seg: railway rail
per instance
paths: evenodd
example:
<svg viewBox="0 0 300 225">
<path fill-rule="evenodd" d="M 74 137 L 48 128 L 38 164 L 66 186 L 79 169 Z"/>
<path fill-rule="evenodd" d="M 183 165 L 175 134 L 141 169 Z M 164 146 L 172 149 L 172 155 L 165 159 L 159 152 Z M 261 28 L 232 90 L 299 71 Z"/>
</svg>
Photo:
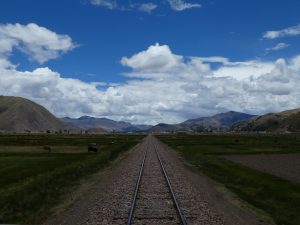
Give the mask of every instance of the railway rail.
<svg viewBox="0 0 300 225">
<path fill-rule="evenodd" d="M 186 220 L 177 200 L 169 178 L 162 160 L 157 149 L 156 142 L 155 144 L 152 140 L 148 142 L 148 147 L 145 151 L 135 188 L 128 216 L 127 225 L 136 224 L 176 224 L 187 225 Z"/>
</svg>

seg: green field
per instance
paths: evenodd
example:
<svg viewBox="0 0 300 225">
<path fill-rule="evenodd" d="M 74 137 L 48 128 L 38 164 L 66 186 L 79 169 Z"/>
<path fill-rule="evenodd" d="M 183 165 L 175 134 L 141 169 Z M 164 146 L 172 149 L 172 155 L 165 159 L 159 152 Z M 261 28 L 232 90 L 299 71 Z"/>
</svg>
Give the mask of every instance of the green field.
<svg viewBox="0 0 300 225">
<path fill-rule="evenodd" d="M 12 223 L 37 224 L 43 220 L 52 208 L 63 201 L 67 193 L 75 189 L 76 185 L 84 178 L 102 169 L 107 166 L 121 154 L 125 152 L 138 143 L 144 137 L 140 135 L 33 135 L 2 135 L 0 138 L 0 223 Z M 87 153 L 87 144 L 96 142 L 99 147 L 98 153 Z M 44 150 L 44 146 L 51 146 L 51 152 Z"/>
<path fill-rule="evenodd" d="M 222 155 L 243 154 L 257 154 L 300 153 L 300 135 L 289 135 L 160 135 L 158 138 L 176 150 L 190 165 L 223 185 L 237 196 L 255 207 L 260 209 L 273 218 L 276 223 L 282 225 L 300 225 L 300 184 L 276 177 L 266 173 L 260 172 L 242 165 L 230 161 L 223 158 Z"/>
</svg>

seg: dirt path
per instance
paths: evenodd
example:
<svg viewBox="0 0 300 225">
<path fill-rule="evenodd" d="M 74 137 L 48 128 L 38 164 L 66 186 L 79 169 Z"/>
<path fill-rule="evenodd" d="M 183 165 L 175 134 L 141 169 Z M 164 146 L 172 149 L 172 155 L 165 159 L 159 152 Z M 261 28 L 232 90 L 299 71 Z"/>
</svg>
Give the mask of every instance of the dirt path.
<svg viewBox="0 0 300 225">
<path fill-rule="evenodd" d="M 138 196 L 137 205 L 141 206 L 135 212 L 137 217 L 150 219 L 147 222 L 139 223 L 136 219 L 135 224 L 177 224 L 176 220 L 172 220 L 162 223 L 153 223 L 153 218 L 159 218 L 161 215 L 161 210 L 166 210 L 172 217 L 175 213 L 171 209 L 172 204 L 162 184 L 164 182 L 160 175 L 161 172 L 157 163 L 154 152 L 154 145 L 155 145 L 165 166 L 176 196 L 186 218 L 188 225 L 192 224 L 211 225 L 241 225 L 252 225 L 265 224 L 260 222 L 252 215 L 241 210 L 227 201 L 216 189 L 213 183 L 207 178 L 193 172 L 186 168 L 173 151 L 153 137 L 149 135 L 144 141 L 133 149 L 128 156 L 124 159 L 108 174 L 99 176 L 99 180 L 86 190 L 86 193 L 66 210 L 46 221 L 45 225 L 65 225 L 70 224 L 79 225 L 88 224 L 93 225 L 122 224 L 126 224 L 127 219 L 134 190 L 140 167 L 145 151 L 149 151 L 145 165 L 144 178 L 142 178 L 141 187 L 146 193 L 144 196 Z"/>
</svg>

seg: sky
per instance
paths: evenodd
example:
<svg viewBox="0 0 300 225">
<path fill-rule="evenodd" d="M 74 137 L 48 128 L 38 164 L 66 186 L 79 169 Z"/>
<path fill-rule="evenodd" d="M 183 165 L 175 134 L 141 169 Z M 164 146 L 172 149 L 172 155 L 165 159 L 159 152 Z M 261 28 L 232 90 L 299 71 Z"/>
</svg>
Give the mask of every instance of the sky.
<svg viewBox="0 0 300 225">
<path fill-rule="evenodd" d="M 0 4 L 0 95 L 19 96 L 30 99 L 44 106 L 57 116 L 76 118 L 85 115 L 121 120 L 137 124 L 178 123 L 188 119 L 211 115 L 231 110 L 254 114 L 261 114 L 286 110 L 300 107 L 300 1 L 296 0 L 244 0 L 139 0 L 54 0 L 50 1 L 22 0 L 3 0 Z"/>
</svg>

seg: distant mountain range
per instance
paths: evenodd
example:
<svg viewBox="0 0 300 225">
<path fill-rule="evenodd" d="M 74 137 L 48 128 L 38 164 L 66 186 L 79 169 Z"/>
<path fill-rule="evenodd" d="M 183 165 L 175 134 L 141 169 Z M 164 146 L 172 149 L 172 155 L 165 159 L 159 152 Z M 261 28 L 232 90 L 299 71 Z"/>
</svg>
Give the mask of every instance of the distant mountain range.
<svg viewBox="0 0 300 225">
<path fill-rule="evenodd" d="M 59 119 L 52 114 L 44 107 L 30 100 L 18 97 L 0 96 L 0 132 L 14 132 L 18 133 L 41 132 L 68 132 L 77 133 L 83 131 L 89 133 L 126 132 L 150 132 L 159 133 L 166 132 L 170 133 L 175 132 L 261 132 L 300 132 L 300 109 L 289 110 L 277 113 L 270 113 L 262 116 L 258 116 L 237 112 L 231 111 L 214 115 L 209 117 L 203 117 L 192 119 L 176 124 L 159 124 L 154 126 L 142 125 L 134 125 L 130 123 L 121 121 L 115 121 L 110 119 L 85 116 L 75 119 L 67 117 Z"/>
<path fill-rule="evenodd" d="M 59 131 L 68 130 L 74 127 L 67 125 L 58 119 L 45 108 L 42 106 L 27 99 L 16 97 L 0 96 L 0 131 L 5 132 L 15 132 L 19 133 L 30 132 L 36 132 Z"/>
<path fill-rule="evenodd" d="M 84 130 L 87 130 L 93 128 L 101 128 L 107 131 L 108 132 L 114 132 L 112 131 L 119 132 L 139 132 L 148 130 L 152 126 L 144 125 L 132 125 L 131 123 L 120 121 L 115 121 L 110 119 L 104 118 L 99 118 L 87 116 L 82 116 L 82 117 L 75 119 L 67 117 L 61 118 L 61 120 L 65 123 L 70 124 Z"/>
<path fill-rule="evenodd" d="M 181 123 L 177 124 L 159 124 L 155 126 L 150 129 L 150 132 L 213 132 L 211 131 L 220 132 L 224 132 L 229 131 L 232 125 L 237 122 L 248 120 L 256 116 L 252 115 L 238 112 L 230 111 L 226 113 L 224 113 L 216 114 L 216 115 L 209 117 L 202 117 L 194 119 L 191 119 Z"/>
</svg>

